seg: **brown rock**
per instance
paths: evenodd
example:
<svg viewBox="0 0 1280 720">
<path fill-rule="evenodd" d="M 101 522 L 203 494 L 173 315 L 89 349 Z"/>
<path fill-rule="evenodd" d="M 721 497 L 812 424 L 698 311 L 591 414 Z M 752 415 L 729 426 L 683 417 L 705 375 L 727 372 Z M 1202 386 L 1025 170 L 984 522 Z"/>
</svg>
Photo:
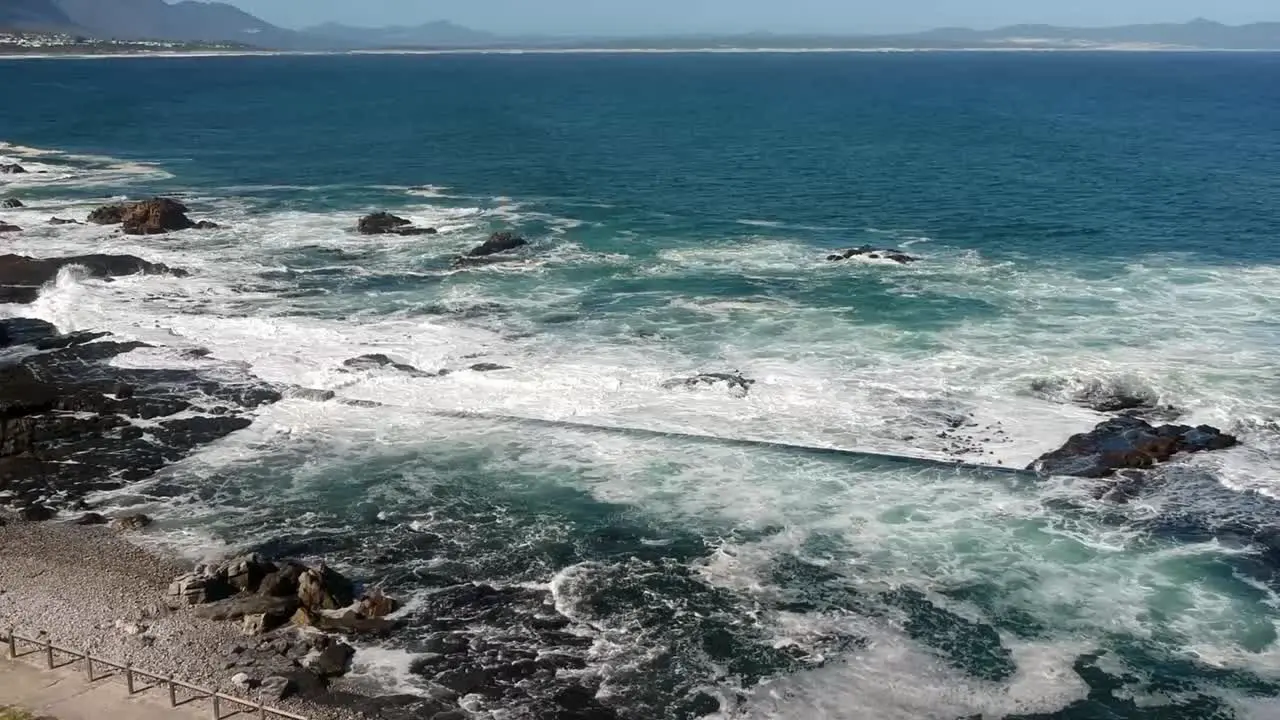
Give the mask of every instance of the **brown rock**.
<svg viewBox="0 0 1280 720">
<path fill-rule="evenodd" d="M 195 224 L 186 216 L 187 209 L 185 205 L 168 198 L 152 198 L 126 207 L 121 220 L 124 232 L 132 235 L 161 234 L 171 231 L 193 228 Z"/>
<path fill-rule="evenodd" d="M 354 589 L 351 581 L 322 563 L 318 568 L 304 570 L 298 579 L 298 598 L 302 605 L 311 611 L 326 610 L 333 610 L 350 606 L 354 601 Z"/>
<path fill-rule="evenodd" d="M 411 225 L 411 221 L 384 211 L 371 214 L 360 218 L 357 227 L 359 234 L 385 234 L 396 233 L 399 228 Z"/>
<path fill-rule="evenodd" d="M 108 225 L 121 223 L 127 206 L 123 204 L 114 204 L 100 207 L 91 212 L 87 218 L 88 222 L 100 225 Z"/>
<path fill-rule="evenodd" d="M 282 598 L 251 595 L 241 595 L 199 606 L 194 611 L 196 616 L 206 619 L 222 621 L 231 620 L 238 620 L 251 615 L 270 615 L 279 619 L 277 626 L 291 616 L 297 607 L 297 601 L 292 598 Z"/>
<path fill-rule="evenodd" d="M 116 517 L 110 522 L 113 529 L 124 531 L 139 531 L 152 524 L 151 518 L 144 514 L 136 513 Z"/>
<path fill-rule="evenodd" d="M 396 600 L 386 595 L 378 588 L 365 594 L 360 600 L 357 607 L 357 611 L 361 616 L 369 618 L 382 618 L 394 612 L 398 607 Z"/>
</svg>

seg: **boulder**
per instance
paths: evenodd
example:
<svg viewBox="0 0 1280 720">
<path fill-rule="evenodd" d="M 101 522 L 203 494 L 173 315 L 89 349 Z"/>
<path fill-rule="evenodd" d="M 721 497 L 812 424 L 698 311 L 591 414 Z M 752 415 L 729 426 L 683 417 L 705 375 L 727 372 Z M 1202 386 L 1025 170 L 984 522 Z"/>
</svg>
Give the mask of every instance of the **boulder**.
<svg viewBox="0 0 1280 720">
<path fill-rule="evenodd" d="M 309 568 L 302 572 L 298 579 L 298 599 L 303 607 L 311 611 L 334 610 L 350 606 L 354 601 L 354 587 L 351 581 L 336 571 L 322 563 L 316 568 Z"/>
<path fill-rule="evenodd" d="M 525 239 L 509 232 L 494 233 L 486 242 L 468 252 L 468 257 L 483 257 L 513 250 L 528 244 Z"/>
<path fill-rule="evenodd" d="M 18 164 L 14 163 L 12 164 L 0 164 L 0 174 L 22 174 L 27 172 L 25 168 Z"/>
<path fill-rule="evenodd" d="M 268 574 L 275 573 L 278 569 L 274 564 L 267 561 L 256 553 L 252 553 L 230 559 L 220 566 L 219 571 L 233 587 L 242 592 L 257 592 L 262 581 Z"/>
<path fill-rule="evenodd" d="M 296 687 L 291 679 L 287 677 L 277 675 L 265 678 L 261 683 L 260 694 L 263 700 L 281 701 L 287 698 L 295 692 Z"/>
<path fill-rule="evenodd" d="M 260 595 L 275 597 L 285 597 L 296 596 L 298 587 L 297 582 L 298 574 L 291 574 L 285 571 L 268 573 L 262 580 L 257 590 Z"/>
<path fill-rule="evenodd" d="M 0 222 L 0 233 L 11 232 L 18 232 L 23 231 L 21 227 L 3 222 Z"/>
<path fill-rule="evenodd" d="M 431 235 L 437 232 L 435 228 L 424 228 L 412 227 L 411 221 L 384 211 L 371 214 L 360 218 L 357 225 L 358 232 L 365 235 L 394 234 L 407 236 L 418 235 Z"/>
<path fill-rule="evenodd" d="M 52 509 L 44 505 L 34 504 L 21 508 L 18 512 L 18 516 L 20 520 L 28 522 L 41 522 L 50 520 L 55 516 L 56 512 Z"/>
<path fill-rule="evenodd" d="M 207 230 L 221 228 L 221 225 L 211 221 L 206 220 L 202 220 L 195 223 L 193 227 L 196 229 Z"/>
<path fill-rule="evenodd" d="M 17 208 L 21 208 L 25 206 L 21 201 L 15 198 L 8 198 L 0 202 L 0 208 L 12 209 Z"/>
<path fill-rule="evenodd" d="M 233 594 L 233 589 L 225 579 L 207 570 L 183 574 L 171 583 L 166 593 L 166 601 L 172 606 L 202 605 L 219 601 L 229 597 Z"/>
<path fill-rule="evenodd" d="M 827 261 L 841 261 L 850 259 L 854 257 L 864 257 L 875 260 L 886 259 L 902 264 L 906 264 L 918 261 L 918 257 L 911 256 L 901 250 L 876 248 L 871 246 L 863 246 L 842 250 L 827 256 Z"/>
<path fill-rule="evenodd" d="M 396 362 L 384 354 L 366 354 L 344 361 L 343 366 L 350 369 L 365 370 L 383 367 L 390 367 L 396 370 L 413 375 L 427 376 L 431 375 L 411 365 Z"/>
<path fill-rule="evenodd" d="M 393 598 L 384 594 L 381 589 L 375 589 L 366 593 L 358 602 L 357 611 L 359 615 L 369 618 L 382 618 L 394 612 L 398 607 L 397 601 Z"/>
<path fill-rule="evenodd" d="M 1238 444 L 1237 438 L 1210 426 L 1165 425 L 1156 427 L 1139 418 L 1120 417 L 1098 424 L 1092 431 L 1072 436 L 1063 447 L 1041 456 L 1027 468 L 1045 474 L 1097 478 L 1107 477 L 1124 468 L 1145 468 L 1168 460 L 1176 454 L 1226 449 Z"/>
<path fill-rule="evenodd" d="M 107 518 L 100 514 L 95 512 L 90 512 L 83 515 L 76 520 L 76 525 L 86 526 L 101 525 L 106 524 L 109 522 Z"/>
<path fill-rule="evenodd" d="M 126 234 L 137 235 L 162 234 L 167 232 L 192 228 L 196 225 L 186 216 L 187 208 L 183 204 L 171 199 L 158 197 L 126 206 L 121 218 L 122 227 Z"/>
<path fill-rule="evenodd" d="M 294 612 L 298 605 L 297 599 L 255 595 L 238 595 L 198 606 L 193 613 L 198 617 L 218 621 L 238 620 L 253 615 L 267 615 L 278 621 L 271 629 L 284 623 Z"/>
<path fill-rule="evenodd" d="M 490 372 L 511 369 L 509 366 L 505 366 L 493 363 L 480 363 L 471 365 L 469 369 L 475 372 Z"/>
<path fill-rule="evenodd" d="M 286 613 L 272 612 L 260 613 L 245 614 L 242 618 L 242 634 L 249 636 L 255 636 L 264 634 L 273 630 L 288 622 L 290 615 Z"/>
<path fill-rule="evenodd" d="M 147 515 L 139 513 L 116 516 L 111 522 L 112 528 L 122 531 L 139 531 L 150 525 L 153 521 Z"/>
<path fill-rule="evenodd" d="M 312 627 L 318 630 L 351 635 L 382 635 L 390 632 L 399 626 L 397 622 L 383 618 L 374 618 L 362 617 L 353 607 L 336 610 L 309 611 L 305 608 L 299 608 L 291 619 L 292 623 L 300 627 Z"/>
<path fill-rule="evenodd" d="M 305 668 L 324 678 L 341 676 L 346 674 L 350 668 L 351 661 L 355 651 L 353 647 L 344 642 L 331 642 L 321 650 L 314 651 L 305 658 L 302 663 Z"/>
<path fill-rule="evenodd" d="M 245 673 L 238 673 L 230 678 L 230 681 L 233 686 L 241 690 L 250 690 L 257 686 L 257 681 Z"/>
<path fill-rule="evenodd" d="M 50 218 L 47 224 L 54 225 L 61 225 L 80 224 L 79 221 L 72 219 L 68 219 L 60 218 L 55 216 Z"/>
</svg>

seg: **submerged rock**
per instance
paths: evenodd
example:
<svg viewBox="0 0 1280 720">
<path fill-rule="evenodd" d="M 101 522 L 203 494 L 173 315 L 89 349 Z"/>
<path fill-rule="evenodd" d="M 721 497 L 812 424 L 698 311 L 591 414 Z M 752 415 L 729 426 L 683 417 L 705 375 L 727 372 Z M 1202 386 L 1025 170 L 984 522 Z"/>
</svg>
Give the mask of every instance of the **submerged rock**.
<svg viewBox="0 0 1280 720">
<path fill-rule="evenodd" d="M 82 224 L 78 221 L 73 219 L 65 219 L 54 216 L 49 219 L 48 224 L 53 225 L 61 225 Z"/>
<path fill-rule="evenodd" d="M 472 258 L 483 257 L 510 251 L 528 244 L 525 239 L 510 232 L 501 232 L 492 234 L 489 239 L 469 252 L 467 256 Z"/>
<path fill-rule="evenodd" d="M 396 362 L 384 354 L 366 354 L 344 361 L 343 366 L 347 368 L 358 370 L 366 370 L 387 367 L 413 375 L 424 376 L 433 375 L 408 364 Z"/>
<path fill-rule="evenodd" d="M 18 232 L 22 231 L 22 228 L 18 226 L 1 222 L 0 223 L 0 233 L 7 232 Z"/>
<path fill-rule="evenodd" d="M 21 208 L 25 206 L 24 203 L 16 198 L 8 198 L 0 202 L 0 208 L 12 209 L 17 208 Z"/>
<path fill-rule="evenodd" d="M 410 220 L 383 211 L 364 216 L 358 221 L 357 228 L 359 233 L 368 235 L 393 234 L 408 236 L 417 235 L 431 235 L 437 232 L 435 228 L 423 228 L 413 227 Z"/>
<path fill-rule="evenodd" d="M 674 389 L 682 387 L 689 388 L 695 388 L 703 386 L 711 386 L 722 383 L 726 385 L 730 390 L 744 395 L 748 393 L 756 381 L 745 377 L 738 370 L 731 373 L 703 373 L 689 377 L 675 378 L 665 381 L 661 386 L 666 389 Z"/>
<path fill-rule="evenodd" d="M 123 203 L 114 205 L 102 206 L 90 212 L 87 218 L 88 222 L 95 224 L 102 225 L 118 224 L 122 222 L 126 207 Z"/>
<path fill-rule="evenodd" d="M 72 266 L 84 268 L 90 277 L 98 278 L 123 276 L 137 274 L 168 274 L 184 278 L 188 273 L 184 270 L 146 261 L 131 255 L 90 255 L 55 258 L 35 258 L 11 254 L 0 256 L 0 295 L 6 302 L 29 303 L 35 300 L 41 287 L 56 278 L 62 268 Z"/>
<path fill-rule="evenodd" d="M 850 259 L 854 257 L 866 257 L 870 259 L 887 259 L 902 264 L 906 264 L 917 261 L 921 258 L 909 255 L 901 250 L 876 248 L 871 246 L 863 246 L 842 250 L 827 256 L 827 261 L 841 261 Z"/>
<path fill-rule="evenodd" d="M 0 174 L 22 174 L 27 173 L 27 170 L 21 165 L 15 163 L 13 164 L 0 164 Z"/>
<path fill-rule="evenodd" d="M 1139 418 L 1120 417 L 1099 424 L 1092 431 L 1072 436 L 1062 448 L 1042 456 L 1032 463 L 1027 469 L 1046 474 L 1098 478 L 1107 477 L 1124 468 L 1145 468 L 1164 461 L 1181 452 L 1190 453 L 1226 449 L 1238 444 L 1237 438 L 1210 426 L 1167 425 L 1156 427 Z"/>
</svg>

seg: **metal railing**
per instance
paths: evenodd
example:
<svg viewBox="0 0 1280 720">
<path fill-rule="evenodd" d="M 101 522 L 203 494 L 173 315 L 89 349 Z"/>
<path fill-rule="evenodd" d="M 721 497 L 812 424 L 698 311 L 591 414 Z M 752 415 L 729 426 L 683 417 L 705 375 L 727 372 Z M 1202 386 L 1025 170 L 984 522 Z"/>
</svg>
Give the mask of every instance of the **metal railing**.
<svg viewBox="0 0 1280 720">
<path fill-rule="evenodd" d="M 152 688 L 161 687 L 167 688 L 170 708 L 197 699 L 209 699 L 212 703 L 212 718 L 218 720 L 240 713 L 243 710 L 234 710 L 226 715 L 222 714 L 223 702 L 237 708 L 246 709 L 261 720 L 269 718 L 279 718 L 285 720 L 309 720 L 305 717 L 223 693 L 214 690 L 176 679 L 171 674 L 163 675 L 134 667 L 131 663 L 121 663 L 93 655 L 87 650 L 76 650 L 59 646 L 53 643 L 48 635 L 44 633 L 44 639 L 23 637 L 17 634 L 14 628 L 9 628 L 3 640 L 7 646 L 9 658 L 16 660 L 20 657 L 38 652 L 44 652 L 47 668 L 52 669 L 63 666 L 55 663 L 55 655 L 60 654 L 72 658 L 65 665 L 83 661 L 86 677 L 90 683 L 107 678 L 110 674 L 95 677 L 95 667 L 103 667 L 123 672 L 129 696 Z M 194 697 L 178 702 L 178 688 L 194 692 Z M 36 648 L 19 654 L 19 642 Z M 139 677 L 146 682 L 154 683 L 141 688 L 136 687 L 136 681 Z"/>
</svg>

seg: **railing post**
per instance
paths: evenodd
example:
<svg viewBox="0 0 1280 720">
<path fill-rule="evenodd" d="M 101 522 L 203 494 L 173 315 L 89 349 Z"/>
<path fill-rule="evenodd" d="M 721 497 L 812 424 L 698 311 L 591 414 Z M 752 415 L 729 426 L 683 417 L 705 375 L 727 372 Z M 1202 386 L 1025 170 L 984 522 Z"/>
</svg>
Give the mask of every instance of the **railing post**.
<svg viewBox="0 0 1280 720">
<path fill-rule="evenodd" d="M 134 686 L 134 679 L 132 666 L 132 662 L 127 662 L 124 669 L 127 689 L 128 691 L 128 695 L 131 696 L 135 693 Z"/>
<path fill-rule="evenodd" d="M 266 720 L 266 716 L 267 717 L 265 704 L 260 702 L 257 707 L 259 719 L 262 720 Z"/>
<path fill-rule="evenodd" d="M 171 707 L 177 707 L 176 694 L 176 689 L 173 681 L 173 677 L 170 673 L 167 677 L 168 690 Z"/>
<path fill-rule="evenodd" d="M 54 669 L 54 652 L 51 637 L 46 634 L 45 644 L 46 642 L 46 655 L 47 665 L 50 670 Z"/>
<path fill-rule="evenodd" d="M 17 659 L 16 644 L 16 628 L 11 626 L 8 630 L 8 648 L 10 659 Z"/>
<path fill-rule="evenodd" d="M 215 691 L 212 696 L 213 716 L 213 720 L 221 720 L 220 705 L 218 693 Z"/>
<path fill-rule="evenodd" d="M 87 679 L 91 684 L 95 679 L 93 669 L 93 660 L 87 645 L 84 650 L 84 658 L 85 662 Z"/>
</svg>

